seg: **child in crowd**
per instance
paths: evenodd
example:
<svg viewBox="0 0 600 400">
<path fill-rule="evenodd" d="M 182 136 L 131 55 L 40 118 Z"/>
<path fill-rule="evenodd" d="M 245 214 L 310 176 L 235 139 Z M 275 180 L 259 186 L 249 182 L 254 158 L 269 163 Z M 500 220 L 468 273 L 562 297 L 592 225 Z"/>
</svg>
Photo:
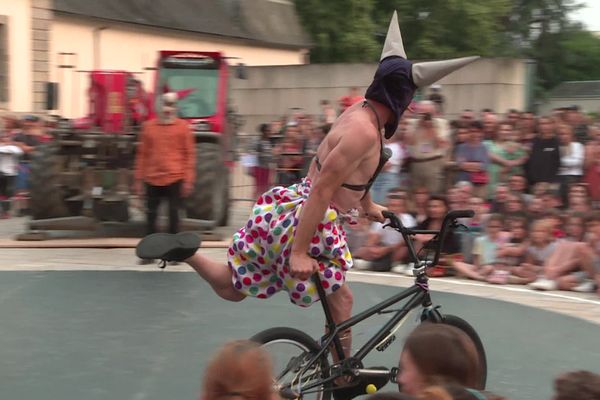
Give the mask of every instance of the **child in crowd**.
<svg viewBox="0 0 600 400">
<path fill-rule="evenodd" d="M 473 197 L 469 200 L 466 208 L 474 211 L 474 216 L 471 218 L 459 221 L 459 222 L 463 224 L 469 229 L 465 232 L 458 231 L 457 234 L 459 235 L 461 242 L 461 248 L 464 260 L 463 261 L 472 265 L 473 261 L 472 253 L 475 239 L 483 233 L 483 227 L 488 216 L 486 206 L 484 200 L 478 197 Z"/>
<path fill-rule="evenodd" d="M 527 219 L 524 217 L 516 216 L 508 219 L 507 226 L 510 237 L 509 241 L 499 246 L 496 253 L 497 256 L 496 269 L 488 279 L 489 283 L 497 284 L 518 283 L 518 279 L 511 275 L 512 269 L 518 266 L 524 261 L 527 250 L 527 236 L 528 232 L 527 227 Z"/>
<path fill-rule="evenodd" d="M 475 239 L 473 251 L 473 265 L 462 262 L 456 261 L 453 266 L 458 274 L 465 277 L 476 280 L 485 281 L 495 272 L 497 268 L 496 264 L 498 259 L 497 254 L 498 247 L 508 241 L 508 236 L 503 231 L 503 217 L 498 214 L 493 214 L 488 219 L 485 226 L 485 235 Z"/>
<path fill-rule="evenodd" d="M 513 269 L 512 274 L 518 278 L 522 278 L 517 283 L 527 284 L 535 281 L 543 267 L 544 261 L 552 255 L 556 247 L 556 242 L 553 233 L 553 226 L 551 222 L 544 219 L 533 221 L 530 232 L 530 242 L 525 255 L 525 262 Z"/>
</svg>

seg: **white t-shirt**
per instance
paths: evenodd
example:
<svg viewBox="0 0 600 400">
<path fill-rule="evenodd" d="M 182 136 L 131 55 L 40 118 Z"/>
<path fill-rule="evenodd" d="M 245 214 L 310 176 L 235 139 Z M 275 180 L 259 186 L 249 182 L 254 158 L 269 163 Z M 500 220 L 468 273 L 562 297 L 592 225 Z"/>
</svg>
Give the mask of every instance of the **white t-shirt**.
<svg viewBox="0 0 600 400">
<path fill-rule="evenodd" d="M 563 149 L 561 148 L 560 166 L 559 170 L 558 175 L 568 175 L 579 176 L 583 175 L 584 151 L 584 147 L 581 143 L 577 142 L 572 142 L 569 147 L 567 154 L 562 155 Z"/>
<path fill-rule="evenodd" d="M 392 155 L 390 159 L 389 159 L 387 163 L 390 167 L 386 172 L 398 174 L 400 171 L 403 160 L 405 158 L 405 154 L 404 150 L 401 145 L 397 141 L 392 143 L 383 145 L 391 150 L 392 150 Z"/>
<path fill-rule="evenodd" d="M 16 176 L 18 173 L 18 166 L 19 156 L 23 154 L 22 149 L 17 146 L 13 145 L 0 145 L 0 173 L 9 176 Z"/>
<path fill-rule="evenodd" d="M 382 245 L 387 246 L 394 246 L 403 243 L 404 239 L 400 233 L 391 228 L 383 228 L 384 224 L 377 222 L 373 222 L 371 226 L 371 232 L 377 232 L 380 236 L 380 241 Z M 400 219 L 403 225 L 408 228 L 416 227 L 416 221 L 412 215 L 408 214 L 401 214 Z"/>
</svg>

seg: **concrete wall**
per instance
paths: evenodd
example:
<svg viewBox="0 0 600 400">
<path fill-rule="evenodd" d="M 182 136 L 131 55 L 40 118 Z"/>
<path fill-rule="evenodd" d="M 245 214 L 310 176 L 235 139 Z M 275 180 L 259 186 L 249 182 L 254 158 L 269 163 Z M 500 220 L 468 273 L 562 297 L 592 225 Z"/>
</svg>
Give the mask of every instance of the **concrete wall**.
<svg viewBox="0 0 600 400">
<path fill-rule="evenodd" d="M 552 109 L 562 107 L 574 105 L 578 105 L 584 112 L 589 113 L 600 113 L 600 97 L 582 98 L 552 98 L 540 106 L 540 112 L 543 114 L 551 114 Z"/>
<path fill-rule="evenodd" d="M 376 68 L 375 64 L 316 64 L 295 66 L 269 66 L 253 67 L 248 69 L 248 80 L 237 80 L 233 82 L 233 97 L 237 107 L 246 120 L 245 131 L 252 134 L 259 123 L 269 121 L 289 112 L 291 107 L 302 107 L 308 114 L 318 115 L 320 100 L 327 99 L 335 103 L 339 98 L 347 93 L 350 87 L 357 86 L 363 94 L 370 83 Z M 524 60 L 510 59 L 482 59 L 446 77 L 440 81 L 446 101 L 446 114 L 452 118 L 466 108 L 476 109 L 491 108 L 503 113 L 511 108 L 524 109 L 526 100 L 526 64 Z"/>
<path fill-rule="evenodd" d="M 241 58 L 232 62 L 240 62 L 250 65 L 263 65 L 300 64 L 305 62 L 305 49 L 286 49 L 256 46 L 247 41 L 222 39 L 206 35 L 133 25 L 96 21 L 89 19 L 60 15 L 55 15 L 51 26 L 50 75 L 51 80 L 59 82 L 61 99 L 60 108 L 61 114 L 69 117 L 82 116 L 87 112 L 86 90 L 88 86 L 87 74 L 74 72 L 78 70 L 105 69 L 118 69 L 143 73 L 138 76 L 150 91 L 153 81 L 153 72 L 144 69 L 155 66 L 158 50 L 192 50 L 221 51 L 229 56 Z M 101 27 L 106 27 L 96 35 L 98 52 L 96 58 L 94 50 L 94 31 Z M 58 69 L 61 64 L 74 65 L 74 69 Z M 58 56 L 62 53 L 76 53 L 69 56 Z"/>
<path fill-rule="evenodd" d="M 0 1 L 0 23 L 6 24 L 7 43 L 8 101 L 0 105 L 0 107 L 11 111 L 20 112 L 32 111 L 33 105 L 33 79 L 32 56 L 33 41 L 32 20 L 32 7 L 31 0 L 12 0 L 8 1 Z"/>
</svg>

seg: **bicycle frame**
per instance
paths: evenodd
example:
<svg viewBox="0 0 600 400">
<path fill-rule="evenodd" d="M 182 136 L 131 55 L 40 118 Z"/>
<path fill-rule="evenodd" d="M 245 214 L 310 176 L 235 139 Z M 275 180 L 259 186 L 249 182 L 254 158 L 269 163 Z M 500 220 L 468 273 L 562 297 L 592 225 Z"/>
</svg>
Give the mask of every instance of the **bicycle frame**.
<svg viewBox="0 0 600 400">
<path fill-rule="evenodd" d="M 402 234 L 409 251 L 409 255 L 415 264 L 415 284 L 399 293 L 367 309 L 338 324 L 334 321 L 324 288 L 317 272 L 312 277 L 318 292 L 326 319 L 328 332 L 321 338 L 321 350 L 313 356 L 299 374 L 301 376 L 328 351 L 332 344 L 340 364 L 349 368 L 348 361 L 355 363 L 351 367 L 360 366 L 360 361 L 375 348 L 382 345 L 382 352 L 393 339 L 393 333 L 400 322 L 413 310 L 421 305 L 425 311 L 432 310 L 430 317 L 436 322 L 441 322 L 442 316 L 433 308 L 430 296 L 426 267 L 438 264 L 440 251 L 447 234 L 447 227 L 458 218 L 472 216 L 472 211 L 455 211 L 450 213 L 445 217 L 441 230 L 414 230 L 403 227 L 401 221 L 391 213 L 385 213 L 386 218 L 390 218 L 392 227 Z M 396 313 L 393 317 L 383 325 L 379 331 L 372 337 L 354 354 L 347 358 L 343 350 L 339 333 L 357 324 L 374 315 L 383 312 Z M 434 234 L 434 240 L 438 240 L 434 261 L 420 261 L 410 236 L 416 234 Z M 343 371 L 333 376 L 310 383 L 303 387 L 303 391 L 311 389 L 333 380 L 342 375 Z M 385 310 L 389 307 L 407 298 L 410 298 L 403 308 L 397 310 Z M 390 371 L 383 371 L 379 374 L 388 373 Z"/>
</svg>

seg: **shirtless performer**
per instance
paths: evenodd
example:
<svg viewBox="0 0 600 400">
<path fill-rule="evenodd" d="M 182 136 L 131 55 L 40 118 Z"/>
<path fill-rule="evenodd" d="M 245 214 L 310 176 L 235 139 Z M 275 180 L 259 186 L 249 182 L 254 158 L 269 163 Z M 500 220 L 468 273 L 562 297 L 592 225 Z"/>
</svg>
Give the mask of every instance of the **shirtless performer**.
<svg viewBox="0 0 600 400">
<path fill-rule="evenodd" d="M 369 192 L 370 186 L 388 158 L 384 152 L 382 132 L 387 139 L 395 133 L 401 115 L 409 105 L 416 88 L 429 85 L 479 57 L 472 57 L 414 64 L 408 61 L 404 50 L 396 13 L 393 14 L 380 63 L 373 80 L 365 95 L 365 101 L 353 105 L 338 118 L 321 144 L 305 178 L 299 183 L 286 187 L 275 187 L 259 197 L 245 226 L 235 233 L 228 251 L 228 264 L 220 264 L 195 251 L 199 246 L 199 238 L 191 233 L 150 235 L 141 241 L 137 249 L 138 257 L 178 261 L 185 260 L 223 299 L 240 302 L 247 296 L 267 298 L 284 289 L 294 304 L 307 307 L 320 299 L 310 276 L 317 271 L 327 295 L 334 320 L 338 323 L 351 317 L 353 298 L 350 288 L 345 283 L 345 274 L 354 264 L 347 246 L 342 223 L 350 217 L 351 210 L 360 209 L 373 221 L 384 222 L 382 212 L 385 208 L 372 202 Z M 342 343 L 347 356 L 351 346 L 350 331 L 342 335 Z"/>
</svg>

